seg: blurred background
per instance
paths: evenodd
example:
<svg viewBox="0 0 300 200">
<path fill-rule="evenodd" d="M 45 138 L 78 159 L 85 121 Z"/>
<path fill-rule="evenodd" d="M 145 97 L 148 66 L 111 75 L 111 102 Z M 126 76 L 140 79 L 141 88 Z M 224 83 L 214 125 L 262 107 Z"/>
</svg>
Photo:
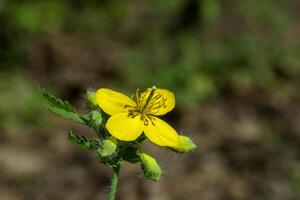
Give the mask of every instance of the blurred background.
<svg viewBox="0 0 300 200">
<path fill-rule="evenodd" d="M 192 137 L 198 147 L 192 154 L 180 156 L 149 143 L 145 144 L 144 149 L 157 158 L 165 173 L 161 181 L 153 183 L 143 178 L 139 166 L 127 164 L 122 170 L 118 199 L 125 200 L 291 200 L 300 199 L 300 60 L 300 3 L 296 0 L 164 0 L 158 1 L 118 0 L 0 0 L 0 200 L 96 200 L 105 199 L 105 193 L 108 189 L 111 171 L 100 163 L 97 157 L 69 143 L 66 138 L 69 130 L 92 138 L 91 130 L 53 115 L 45 109 L 45 104 L 36 86 L 45 87 L 56 95 L 71 102 L 83 113 L 87 111 L 83 98 L 86 90 L 107 87 L 131 94 L 137 89 L 154 85 L 171 90 L 176 94 L 177 108 L 165 117 L 180 133 Z"/>
</svg>

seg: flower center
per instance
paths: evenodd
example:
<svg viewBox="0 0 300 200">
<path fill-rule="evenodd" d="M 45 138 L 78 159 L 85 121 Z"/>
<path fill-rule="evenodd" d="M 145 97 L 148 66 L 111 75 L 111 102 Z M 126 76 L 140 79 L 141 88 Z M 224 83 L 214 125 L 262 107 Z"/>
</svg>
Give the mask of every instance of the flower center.
<svg viewBox="0 0 300 200">
<path fill-rule="evenodd" d="M 147 114 L 153 114 L 157 113 L 160 108 L 166 108 L 166 102 L 167 100 L 161 93 L 157 92 L 157 88 L 153 86 L 152 88 L 149 88 L 145 91 L 141 93 L 140 94 L 138 89 L 135 96 L 135 98 L 137 105 L 137 109 L 141 112 Z"/>
<path fill-rule="evenodd" d="M 145 92 L 141 92 L 137 90 L 135 95 L 132 96 L 132 99 L 136 102 L 137 106 L 133 107 L 133 106 L 126 105 L 125 107 L 128 108 L 128 117 L 135 118 L 135 117 L 140 115 L 141 119 L 146 127 L 150 122 L 154 125 L 155 118 L 151 115 L 155 115 L 161 108 L 166 108 L 166 103 L 167 99 L 161 94 L 157 92 L 157 88 L 153 86 L 152 88 L 148 88 Z"/>
</svg>

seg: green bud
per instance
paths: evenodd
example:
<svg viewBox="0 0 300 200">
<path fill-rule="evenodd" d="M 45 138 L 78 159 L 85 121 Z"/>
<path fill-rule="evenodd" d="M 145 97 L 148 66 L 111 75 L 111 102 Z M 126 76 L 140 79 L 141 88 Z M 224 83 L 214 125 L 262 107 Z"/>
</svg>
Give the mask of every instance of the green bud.
<svg viewBox="0 0 300 200">
<path fill-rule="evenodd" d="M 140 155 L 141 161 L 141 167 L 143 171 L 144 176 L 149 179 L 156 182 L 157 181 L 160 179 L 161 175 L 161 170 L 158 164 L 154 158 L 149 155 L 145 153 L 141 153 Z"/>
<path fill-rule="evenodd" d="M 196 148 L 196 146 L 190 138 L 185 136 L 179 136 L 179 142 L 178 146 L 170 148 L 173 150 L 178 153 L 187 153 L 191 151 Z"/>
<path fill-rule="evenodd" d="M 91 126 L 96 128 L 100 126 L 102 122 L 102 115 L 99 111 L 93 110 L 95 111 L 90 112 L 90 122 Z"/>
<path fill-rule="evenodd" d="M 103 140 L 101 146 L 98 148 L 97 153 L 102 157 L 106 157 L 111 155 L 114 154 L 117 148 L 117 140 L 113 137 L 111 136 L 107 138 L 108 139 Z"/>
<path fill-rule="evenodd" d="M 96 98 L 96 92 L 92 91 L 87 91 L 86 95 L 87 103 L 87 104 L 89 108 L 93 108 L 97 107 Z"/>
</svg>

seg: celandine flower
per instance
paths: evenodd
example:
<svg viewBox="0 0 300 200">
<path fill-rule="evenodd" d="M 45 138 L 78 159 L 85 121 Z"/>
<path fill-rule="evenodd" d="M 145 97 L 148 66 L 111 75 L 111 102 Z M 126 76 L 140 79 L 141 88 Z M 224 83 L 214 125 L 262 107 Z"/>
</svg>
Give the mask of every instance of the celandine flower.
<svg viewBox="0 0 300 200">
<path fill-rule="evenodd" d="M 88 139 L 83 136 L 79 136 L 70 131 L 68 137 L 71 142 L 80 146 L 93 153 L 97 152 L 101 162 L 112 169 L 111 187 L 108 193 L 107 200 L 115 200 L 116 193 L 119 177 L 119 172 L 124 160 L 133 163 L 140 163 L 141 168 L 144 175 L 147 179 L 154 181 L 158 181 L 162 174 L 160 167 L 155 158 L 143 151 L 140 145 L 145 137 L 137 138 L 143 133 L 150 140 L 154 143 L 167 148 L 178 153 L 188 153 L 197 147 L 190 138 L 179 134 L 169 125 L 157 117 L 167 113 L 173 109 L 175 105 L 175 98 L 173 93 L 167 90 L 153 87 L 140 92 L 139 90 L 130 98 L 125 95 L 115 91 L 105 88 L 95 91 L 88 91 L 86 97 L 87 105 L 90 112 L 83 115 L 77 112 L 69 102 L 60 99 L 49 93 L 44 89 L 40 89 L 48 104 L 48 109 L 54 113 L 65 118 L 85 125 L 91 128 L 96 134 L 97 138 Z M 110 116 L 104 125 L 103 121 L 106 117 L 105 112 Z M 125 145 L 122 141 L 135 141 L 133 142 L 126 142 Z M 104 112 L 99 111 L 99 106 Z"/>
<path fill-rule="evenodd" d="M 163 146 L 174 147 L 178 145 L 179 139 L 177 132 L 167 123 L 157 117 L 165 114 L 172 110 L 175 106 L 175 98 L 173 93 L 167 90 L 154 87 L 152 87 L 143 92 L 136 91 L 136 94 L 131 98 L 121 93 L 109 89 L 103 88 L 96 91 L 96 102 L 104 112 L 111 116 L 106 123 L 106 127 L 112 136 L 123 141 L 135 141 L 143 132 L 149 140 L 158 145 Z"/>
</svg>

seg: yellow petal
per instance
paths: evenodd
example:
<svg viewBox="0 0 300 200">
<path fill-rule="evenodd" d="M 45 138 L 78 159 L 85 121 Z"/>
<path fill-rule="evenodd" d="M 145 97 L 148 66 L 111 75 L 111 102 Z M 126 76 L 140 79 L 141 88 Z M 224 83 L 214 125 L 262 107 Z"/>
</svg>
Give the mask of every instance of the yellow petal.
<svg viewBox="0 0 300 200">
<path fill-rule="evenodd" d="M 104 88 L 100 88 L 102 89 L 97 90 L 96 95 L 96 102 L 102 110 L 106 113 L 110 115 L 117 114 L 115 113 L 127 112 L 128 110 L 128 106 L 134 107 L 137 105 L 136 104 L 132 99 L 127 96 L 123 94 L 109 89 Z M 127 105 L 127 109 L 126 107 Z"/>
<path fill-rule="evenodd" d="M 179 142 L 178 135 L 176 131 L 168 124 L 162 120 L 156 117 L 151 117 L 153 123 L 149 122 L 148 125 L 144 125 L 144 132 L 148 139 L 152 141 L 154 143 L 161 146 L 169 146 L 167 147 L 177 146 Z"/>
<path fill-rule="evenodd" d="M 134 140 L 141 135 L 142 131 L 142 122 L 139 115 L 133 118 L 132 117 L 128 117 L 128 113 L 119 113 L 114 115 L 109 118 L 106 124 L 106 127 L 110 134 L 116 138 L 123 141 L 132 141 Z"/>
<path fill-rule="evenodd" d="M 148 114 L 158 115 L 157 116 L 163 115 L 171 111 L 175 106 L 175 97 L 173 93 L 165 89 L 156 89 L 154 93 L 153 97 L 149 104 L 145 110 Z"/>
</svg>

